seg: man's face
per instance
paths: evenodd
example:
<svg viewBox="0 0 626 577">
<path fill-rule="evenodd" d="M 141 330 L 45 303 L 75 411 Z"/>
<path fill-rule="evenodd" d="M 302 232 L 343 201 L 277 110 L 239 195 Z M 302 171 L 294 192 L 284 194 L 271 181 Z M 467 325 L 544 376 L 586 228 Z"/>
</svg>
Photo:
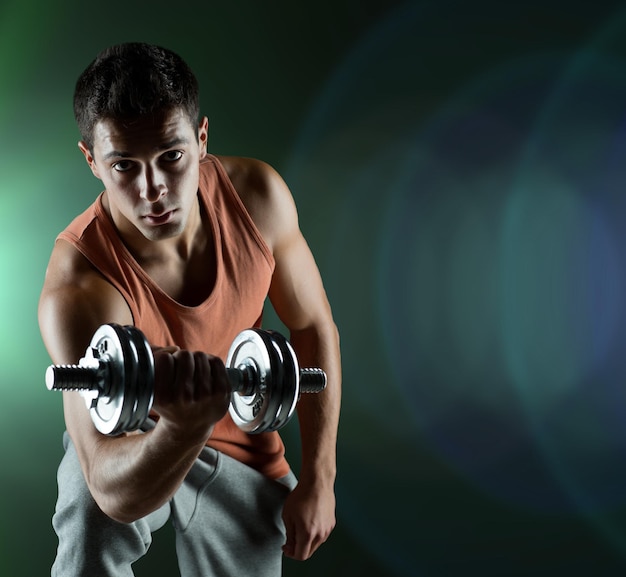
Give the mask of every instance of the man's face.
<svg viewBox="0 0 626 577">
<path fill-rule="evenodd" d="M 98 122 L 94 128 L 93 153 L 81 142 L 79 146 L 95 176 L 105 185 L 107 204 L 112 217 L 121 234 L 128 239 L 156 241 L 179 236 L 184 232 L 191 212 L 197 205 L 197 193 L 199 182 L 199 160 L 206 155 L 207 121 L 205 117 L 197 130 L 180 109 L 174 109 L 152 117 L 145 117 L 131 123 L 108 119 Z"/>
</svg>

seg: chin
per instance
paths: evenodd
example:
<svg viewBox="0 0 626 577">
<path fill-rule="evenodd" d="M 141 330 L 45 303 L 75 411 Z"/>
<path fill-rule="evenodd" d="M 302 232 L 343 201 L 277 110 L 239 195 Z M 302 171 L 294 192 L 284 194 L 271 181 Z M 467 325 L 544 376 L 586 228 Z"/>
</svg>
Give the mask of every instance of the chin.
<svg viewBox="0 0 626 577">
<path fill-rule="evenodd" d="M 169 223 L 167 224 L 155 227 L 151 227 L 144 229 L 143 233 L 146 238 L 151 241 L 158 241 L 165 240 L 179 236 L 184 232 L 184 224 L 180 223 Z"/>
</svg>

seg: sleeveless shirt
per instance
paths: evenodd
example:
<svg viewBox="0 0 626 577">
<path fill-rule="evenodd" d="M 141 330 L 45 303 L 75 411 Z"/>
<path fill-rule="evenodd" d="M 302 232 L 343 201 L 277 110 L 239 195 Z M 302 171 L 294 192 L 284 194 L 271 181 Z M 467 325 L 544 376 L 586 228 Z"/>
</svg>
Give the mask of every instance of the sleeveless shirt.
<svg viewBox="0 0 626 577">
<path fill-rule="evenodd" d="M 239 332 L 247 328 L 260 326 L 263 309 L 274 268 L 274 258 L 242 202 L 219 159 L 209 154 L 200 163 L 199 199 L 214 239 L 215 279 L 213 290 L 201 304 L 191 307 L 180 304 L 162 291 L 140 266 L 124 244 L 102 203 L 102 193 L 86 211 L 74 219 L 58 237 L 76 247 L 89 261 L 122 295 L 130 308 L 135 326 L 143 332 L 152 346 L 173 346 L 210 353 L 225 360 L 231 343 Z M 254 434 L 247 434 L 237 427 L 228 413 L 216 426 L 206 444 L 256 469 L 270 478 L 279 478 L 289 472 L 284 445 L 277 432 Z"/>
</svg>

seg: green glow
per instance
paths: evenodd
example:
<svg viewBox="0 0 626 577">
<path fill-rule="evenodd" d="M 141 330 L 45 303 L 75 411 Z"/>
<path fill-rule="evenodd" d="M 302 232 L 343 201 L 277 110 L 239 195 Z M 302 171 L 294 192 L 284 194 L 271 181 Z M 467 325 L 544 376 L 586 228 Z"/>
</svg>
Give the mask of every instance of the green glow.
<svg viewBox="0 0 626 577">
<path fill-rule="evenodd" d="M 62 3 L 40 2 L 36 0 L 6 0 L 0 6 L 0 78 L 3 78 L 2 89 L 0 93 L 0 129 L 2 129 L 5 121 L 14 117 L 14 113 L 20 106 L 25 91 L 32 87 L 42 88 L 37 84 L 37 72 L 39 63 L 44 55 L 41 50 L 50 40 L 55 27 L 51 25 L 62 12 Z"/>
<path fill-rule="evenodd" d="M 574 389 L 589 369 L 588 349 L 582 328 L 576 324 L 578 319 L 583 322 L 577 302 L 571 302 L 577 275 L 571 267 L 576 267 L 578 239 L 586 232 L 586 207 L 573 189 L 568 189 L 563 180 L 546 174 L 541 177 L 535 168 L 533 172 L 533 191 L 525 189 L 509 201 L 503 256 L 505 308 L 504 312 L 506 352 L 510 367 L 517 381 L 524 390 L 532 384 L 532 404 L 535 411 L 549 411 L 570 390 Z"/>
</svg>

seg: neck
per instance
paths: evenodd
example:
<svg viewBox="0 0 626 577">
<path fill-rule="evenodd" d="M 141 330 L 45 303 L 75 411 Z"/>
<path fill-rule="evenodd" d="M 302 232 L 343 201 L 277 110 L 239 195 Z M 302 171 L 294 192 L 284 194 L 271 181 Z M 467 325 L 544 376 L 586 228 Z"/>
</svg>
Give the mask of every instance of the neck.
<svg viewBox="0 0 626 577">
<path fill-rule="evenodd" d="M 106 192 L 103 196 L 103 207 L 113 222 L 120 237 L 127 248 L 139 263 L 146 263 L 162 261 L 173 257 L 183 261 L 191 259 L 194 254 L 206 244 L 206 232 L 203 226 L 203 218 L 199 200 L 198 198 L 189 214 L 182 233 L 173 236 L 155 240 L 148 238 L 137 228 L 120 214 L 116 214 L 111 208 Z"/>
</svg>

